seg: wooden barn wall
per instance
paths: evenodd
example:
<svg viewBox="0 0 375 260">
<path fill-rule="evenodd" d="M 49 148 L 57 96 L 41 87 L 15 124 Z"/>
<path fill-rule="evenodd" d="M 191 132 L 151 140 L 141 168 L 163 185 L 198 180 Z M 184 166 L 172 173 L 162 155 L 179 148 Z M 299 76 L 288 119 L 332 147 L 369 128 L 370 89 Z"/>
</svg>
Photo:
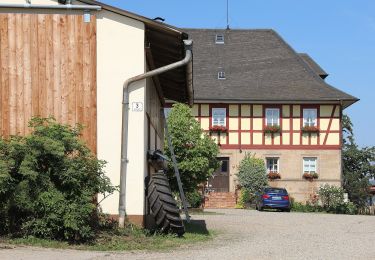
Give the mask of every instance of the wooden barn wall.
<svg viewBox="0 0 375 260">
<path fill-rule="evenodd" d="M 84 124 L 83 137 L 91 149 L 96 153 L 96 33 L 96 18 L 92 14 L 90 23 L 84 23 L 82 14 L 63 14 L 1 13 L 0 18 L 0 123 L 1 135 L 5 137 L 12 135 L 21 135 L 29 133 L 28 122 L 32 116 L 48 117 L 53 116 L 59 122 L 73 125 L 77 123 Z"/>
</svg>

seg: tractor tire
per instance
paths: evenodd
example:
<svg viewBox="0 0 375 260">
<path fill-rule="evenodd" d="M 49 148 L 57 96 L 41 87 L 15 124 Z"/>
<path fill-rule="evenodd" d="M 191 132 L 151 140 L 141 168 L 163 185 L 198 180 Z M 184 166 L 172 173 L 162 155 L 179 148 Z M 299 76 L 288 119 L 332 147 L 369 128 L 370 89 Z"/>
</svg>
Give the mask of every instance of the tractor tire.
<svg viewBox="0 0 375 260">
<path fill-rule="evenodd" d="M 182 236 L 185 232 L 185 230 L 176 201 L 173 197 L 169 184 L 167 176 L 163 173 L 154 173 L 151 177 L 148 186 L 148 203 L 150 207 L 152 216 L 154 217 L 157 226 L 159 230 L 163 233 L 173 233 L 178 236 Z"/>
</svg>

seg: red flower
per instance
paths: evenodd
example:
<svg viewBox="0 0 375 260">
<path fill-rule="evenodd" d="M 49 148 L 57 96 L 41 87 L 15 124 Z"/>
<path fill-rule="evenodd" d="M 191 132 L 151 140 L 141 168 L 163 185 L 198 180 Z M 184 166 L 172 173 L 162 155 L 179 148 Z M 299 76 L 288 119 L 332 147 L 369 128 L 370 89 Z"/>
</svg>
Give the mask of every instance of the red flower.
<svg viewBox="0 0 375 260">
<path fill-rule="evenodd" d="M 264 132 L 267 133 L 276 133 L 280 132 L 280 126 L 276 125 L 268 125 L 264 126 Z"/>
<path fill-rule="evenodd" d="M 220 132 L 218 133 L 223 132 L 227 132 L 227 128 L 225 126 L 215 125 L 213 126 L 211 126 L 209 130 L 211 131 L 209 132 Z"/>
<path fill-rule="evenodd" d="M 272 180 L 277 179 L 281 179 L 280 173 L 272 171 L 271 170 L 268 174 L 268 178 Z"/>
<path fill-rule="evenodd" d="M 301 128 L 302 132 L 314 133 L 318 133 L 320 130 L 318 127 L 314 126 L 305 126 Z"/>
</svg>

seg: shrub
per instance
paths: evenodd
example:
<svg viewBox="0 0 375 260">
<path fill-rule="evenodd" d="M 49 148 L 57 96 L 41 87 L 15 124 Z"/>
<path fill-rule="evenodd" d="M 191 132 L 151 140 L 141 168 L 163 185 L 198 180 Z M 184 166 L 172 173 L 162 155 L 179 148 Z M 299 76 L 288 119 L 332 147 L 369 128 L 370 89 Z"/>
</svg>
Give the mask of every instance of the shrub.
<svg viewBox="0 0 375 260">
<path fill-rule="evenodd" d="M 186 198 L 188 202 L 192 208 L 199 208 L 201 206 L 203 197 L 202 196 L 198 191 L 194 191 L 186 194 Z"/>
<path fill-rule="evenodd" d="M 319 188 L 318 195 L 323 207 L 328 210 L 333 209 L 338 206 L 344 203 L 344 190 L 340 187 L 335 186 L 327 184 L 325 184 Z"/>
<path fill-rule="evenodd" d="M 9 234 L 15 236 L 25 236 L 30 235 L 42 238 L 76 241 L 86 241 L 93 238 L 97 222 L 95 216 L 97 206 L 93 196 L 99 193 L 112 193 L 115 189 L 103 172 L 104 161 L 97 160 L 96 158 L 79 138 L 81 127 L 73 127 L 58 124 L 53 118 L 33 118 L 28 125 L 32 128 L 32 133 L 24 137 L 12 137 L 8 140 L 0 139 L 0 230 L 1 234 Z"/>
<path fill-rule="evenodd" d="M 250 193 L 246 188 L 242 188 L 240 191 L 240 195 L 239 195 L 237 203 L 235 207 L 239 209 L 243 209 L 246 208 L 246 204 L 250 201 L 251 195 L 250 197 Z"/>
<path fill-rule="evenodd" d="M 238 181 L 241 186 L 249 191 L 250 195 L 254 196 L 255 192 L 260 192 L 263 188 L 267 186 L 268 182 L 266 172 L 266 168 L 263 160 L 256 158 L 250 154 L 246 154 L 242 161 L 240 162 L 237 173 Z"/>
</svg>

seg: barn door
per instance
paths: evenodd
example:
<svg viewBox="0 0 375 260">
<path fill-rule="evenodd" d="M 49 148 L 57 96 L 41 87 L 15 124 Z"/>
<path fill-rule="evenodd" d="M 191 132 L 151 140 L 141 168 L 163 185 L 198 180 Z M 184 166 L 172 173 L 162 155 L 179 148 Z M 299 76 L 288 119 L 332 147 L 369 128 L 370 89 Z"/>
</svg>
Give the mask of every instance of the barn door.
<svg viewBox="0 0 375 260">
<path fill-rule="evenodd" d="M 93 14 L 89 22 L 83 21 L 83 14 L 70 14 L 64 13 L 56 14 L 34 13 L 0 13 L 0 135 L 3 136 L 27 134 L 30 130 L 27 125 L 31 117 L 36 116 L 47 117 L 52 116 L 60 122 L 72 125 L 79 123 L 84 125 L 83 138 L 94 152 L 96 151 L 96 19 Z"/>
</svg>

